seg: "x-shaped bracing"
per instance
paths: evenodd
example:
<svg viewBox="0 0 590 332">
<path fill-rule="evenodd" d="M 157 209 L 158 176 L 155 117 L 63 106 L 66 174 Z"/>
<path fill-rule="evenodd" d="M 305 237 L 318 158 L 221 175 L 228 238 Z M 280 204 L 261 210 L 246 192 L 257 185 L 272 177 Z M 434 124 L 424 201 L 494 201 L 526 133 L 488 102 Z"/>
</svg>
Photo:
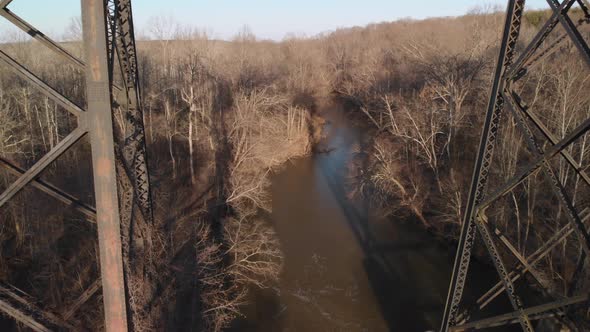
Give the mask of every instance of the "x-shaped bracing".
<svg viewBox="0 0 590 332">
<path fill-rule="evenodd" d="M 590 119 L 586 119 L 562 139 L 555 137 L 525 103 L 512 86 L 544 59 L 557 52 L 567 39 L 573 43 L 586 63 L 590 68 L 590 49 L 578 28 L 590 22 L 590 14 L 585 0 L 547 0 L 553 14 L 518 58 L 514 62 L 516 41 L 518 40 L 525 0 L 510 0 L 499 57 L 469 197 L 443 319 L 441 331 L 462 331 L 517 323 L 526 331 L 534 330 L 531 321 L 548 317 L 557 318 L 570 327 L 574 327 L 567 314 L 566 307 L 589 302 L 589 294 L 574 296 L 531 308 L 525 308 L 514 287 L 514 282 L 523 278 L 525 274 L 529 274 L 543 291 L 548 287 L 534 267 L 557 246 L 573 234 L 577 235 L 583 251 L 579 260 L 578 272 L 585 268 L 586 257 L 590 254 L 590 237 L 587 224 L 590 214 L 588 209 L 579 211 L 551 163 L 551 159 L 558 156 L 564 159 L 586 186 L 590 186 L 590 178 L 584 169 L 568 151 L 568 147 L 590 131 Z M 527 179 L 542 170 L 568 219 L 568 223 L 532 254 L 525 258 L 518 251 L 486 215 L 487 208 Z M 506 108 L 510 111 L 534 156 L 531 162 L 492 193 L 485 192 L 499 130 L 501 115 Z M 461 312 L 459 308 L 467 276 L 476 231 L 480 233 L 501 280 L 477 300 L 476 304 Z M 472 311 L 482 309 L 504 292 L 508 295 L 515 312 L 474 322 L 469 321 Z M 509 271 L 501 255 L 498 244 L 518 262 L 517 267 Z M 568 14 L 575 2 L 580 6 L 583 17 L 576 24 Z M 550 43 L 546 43 L 547 39 L 557 26 L 562 26 L 565 32 Z"/>
</svg>

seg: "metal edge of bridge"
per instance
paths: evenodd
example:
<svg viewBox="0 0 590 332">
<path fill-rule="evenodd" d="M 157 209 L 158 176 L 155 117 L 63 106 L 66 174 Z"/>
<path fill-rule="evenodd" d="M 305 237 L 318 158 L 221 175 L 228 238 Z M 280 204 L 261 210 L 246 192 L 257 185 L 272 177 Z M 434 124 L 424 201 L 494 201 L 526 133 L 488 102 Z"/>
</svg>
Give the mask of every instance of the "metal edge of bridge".
<svg viewBox="0 0 590 332">
<path fill-rule="evenodd" d="M 88 109 L 88 116 L 85 122 L 90 131 L 96 206 L 99 244 L 105 321 L 107 331 L 126 331 L 128 327 L 127 312 L 127 303 L 123 265 L 123 256 L 121 238 L 121 217 L 119 213 L 119 203 L 115 155 L 111 91 L 111 75 L 107 52 L 107 23 L 105 2 L 101 0 L 82 0 L 83 41 L 86 54 L 86 82 Z"/>
<path fill-rule="evenodd" d="M 30 185 L 81 213 L 90 222 L 97 225 L 100 256 L 101 276 L 88 287 L 62 314 L 50 313 L 37 306 L 34 300 L 23 297 L 10 285 L 0 286 L 0 311 L 35 331 L 74 330 L 79 328 L 67 322 L 75 315 L 76 311 L 102 288 L 106 331 L 127 331 L 131 325 L 129 314 L 131 310 L 126 288 L 129 276 L 124 268 L 124 249 L 121 242 L 121 218 L 133 219 L 132 212 L 123 208 L 136 205 L 147 223 L 153 222 L 153 216 L 140 95 L 134 34 L 130 0 L 81 0 L 82 17 L 84 38 L 83 43 L 87 64 L 11 11 L 6 7 L 14 0 L 1 0 L 0 5 L 0 15 L 43 45 L 76 67 L 85 71 L 87 95 L 87 111 L 77 105 L 27 69 L 0 49 L 0 61 L 34 88 L 74 115 L 78 121 L 78 127 L 28 170 L 24 170 L 11 161 L 0 157 L 0 166 L 18 178 L 5 192 L 0 193 L 0 205 L 5 204 L 26 186 Z M 40 173 L 72 147 L 86 134 L 90 136 L 96 204 L 96 208 L 87 205 L 65 191 L 39 178 Z M 119 139 L 114 131 L 113 112 L 123 104 L 130 133 L 121 133 Z M 114 95 L 113 91 L 122 92 L 114 77 L 115 57 L 119 62 L 125 92 Z M 131 183 L 131 195 L 121 195 L 120 182 Z"/>
<path fill-rule="evenodd" d="M 590 131 L 590 118 L 584 121 L 562 140 L 558 140 L 529 109 L 511 86 L 543 59 L 556 52 L 561 44 L 568 39 L 573 43 L 586 63 L 590 68 L 590 49 L 578 29 L 581 25 L 590 23 L 590 14 L 586 0 L 547 0 L 552 12 L 551 16 L 515 62 L 513 61 L 525 5 L 525 0 L 509 0 L 498 62 L 493 80 L 493 84 L 463 223 L 440 332 L 471 330 L 495 326 L 503 326 L 519 323 L 524 331 L 533 331 L 531 320 L 554 317 L 573 330 L 577 328 L 568 316 L 567 306 L 589 304 L 589 293 L 557 299 L 552 302 L 525 309 L 512 284 L 529 273 L 544 293 L 549 293 L 542 282 L 536 275 L 534 266 L 554 248 L 572 234 L 578 235 L 582 249 L 577 271 L 587 268 L 587 258 L 590 253 L 590 236 L 587 230 L 587 222 L 590 217 L 589 209 L 579 212 L 552 167 L 549 159 L 555 156 L 563 157 L 583 183 L 590 186 L 590 177 L 565 149 L 581 137 Z M 522 257 L 498 229 L 493 229 L 493 222 L 488 219 L 485 213 L 488 206 L 498 199 L 511 191 L 520 183 L 542 169 L 561 205 L 565 210 L 569 223 L 527 258 Z M 488 194 L 486 190 L 501 119 L 501 114 L 506 106 L 517 121 L 517 128 L 524 136 L 529 149 L 535 156 L 531 163 L 492 194 Z M 477 229 L 480 233 L 501 280 L 467 309 L 459 312 Z M 507 294 L 515 312 L 472 322 L 468 321 L 473 311 L 483 309 L 503 292 Z M 519 264 L 512 270 L 508 270 L 499 252 L 497 243 L 501 243 Z M 561 25 L 566 32 L 542 50 L 543 44 L 556 27 Z M 575 3 L 579 5 L 584 16 L 575 24 L 567 13 Z M 579 276 L 576 272 L 569 284 L 575 286 Z M 539 140 L 549 146 L 546 150 L 542 150 Z M 541 138 L 537 137 L 531 126 L 541 133 Z"/>
</svg>

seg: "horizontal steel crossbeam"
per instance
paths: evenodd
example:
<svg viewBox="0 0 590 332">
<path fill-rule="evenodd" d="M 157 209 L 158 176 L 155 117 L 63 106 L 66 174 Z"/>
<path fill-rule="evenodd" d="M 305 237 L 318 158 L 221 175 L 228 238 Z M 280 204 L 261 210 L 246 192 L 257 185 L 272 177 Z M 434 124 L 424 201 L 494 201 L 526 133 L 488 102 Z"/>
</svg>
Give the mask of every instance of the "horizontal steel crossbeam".
<svg viewBox="0 0 590 332">
<path fill-rule="evenodd" d="M 570 327 L 575 328 L 567 310 L 561 310 L 564 306 L 588 302 L 588 295 L 572 296 L 568 290 L 568 299 L 560 300 L 536 307 L 525 309 L 515 292 L 513 283 L 528 273 L 540 286 L 544 294 L 550 298 L 559 296 L 548 291 L 550 287 L 535 268 L 536 264 L 574 232 L 578 235 L 583 250 L 573 277 L 568 283 L 573 286 L 586 266 L 585 257 L 590 254 L 590 235 L 585 224 L 590 217 L 589 208 L 579 213 L 577 203 L 569 194 L 551 163 L 552 158 L 561 155 L 585 185 L 590 185 L 590 177 L 581 163 L 574 158 L 567 148 L 590 131 L 590 119 L 586 119 L 562 139 L 555 137 L 521 99 L 512 88 L 513 83 L 526 75 L 531 68 L 550 55 L 555 53 L 566 40 L 571 40 L 580 52 L 586 63 L 590 68 L 590 49 L 578 29 L 581 25 L 590 23 L 590 12 L 584 0 L 547 0 L 552 10 L 551 16 L 514 63 L 510 61 L 521 23 L 516 17 L 522 16 L 524 0 L 518 6 L 514 0 L 509 0 L 506 24 L 500 51 L 500 59 L 506 57 L 507 61 L 499 61 L 495 73 L 491 96 L 502 102 L 493 110 L 488 108 L 481 141 L 486 143 L 484 150 L 481 142 L 472 183 L 479 181 L 478 191 L 472 186 L 467 204 L 458 251 L 440 332 L 468 330 L 519 323 L 524 330 L 532 331 L 531 320 L 553 317 Z M 488 207 L 542 169 L 560 205 L 567 215 L 569 223 L 554 234 L 531 255 L 526 257 L 497 229 L 493 231 L 494 223 L 487 220 L 485 213 Z M 485 193 L 485 180 L 490 172 L 497 133 L 499 129 L 499 121 L 489 121 L 490 114 L 497 117 L 506 105 L 517 120 L 518 131 L 524 135 L 529 149 L 533 153 L 532 161 L 490 194 Z M 501 280 L 478 299 L 475 305 L 456 316 L 456 310 L 462 297 L 464 280 L 467 276 L 468 262 L 473 245 L 463 246 L 465 234 L 472 234 L 472 222 L 474 214 L 477 227 Z M 475 322 L 468 322 L 473 309 L 483 309 L 503 292 L 507 294 L 516 312 Z M 508 255 L 518 263 L 509 273 L 496 246 L 495 240 L 503 244 Z M 580 6 L 585 17 L 574 23 L 568 14 L 575 2 Z M 558 35 L 547 47 L 540 49 L 558 25 L 563 27 L 566 33 Z M 542 136 L 542 141 L 536 137 L 539 131 Z M 541 148 L 547 143 L 548 148 Z"/>
<path fill-rule="evenodd" d="M 128 172 L 137 185 L 131 196 L 138 197 L 138 203 L 149 220 L 153 219 L 143 126 L 143 116 L 140 103 L 136 53 L 130 0 L 113 0 L 113 8 L 118 13 L 117 20 L 109 23 L 109 27 L 120 33 L 118 41 L 107 39 L 107 0 L 81 0 L 84 46 L 87 64 L 7 8 L 12 0 L 0 0 L 0 15 L 46 47 L 77 67 L 85 70 L 88 111 L 83 109 L 48 84 L 6 53 L 0 50 L 0 62 L 4 63 L 16 74 L 58 105 L 78 118 L 78 127 L 68 135 L 29 169 L 25 171 L 8 160 L 0 158 L 0 166 L 18 178 L 0 197 L 0 207 L 4 205 L 26 186 L 30 184 L 43 192 L 80 212 L 91 222 L 96 222 L 98 230 L 101 266 L 101 277 L 91 284 L 63 314 L 64 319 L 71 319 L 80 307 L 102 288 L 106 327 L 107 331 L 126 331 L 129 327 L 127 321 L 128 304 L 122 262 L 121 231 L 117 179 L 127 174 L 116 172 L 115 139 L 113 132 L 113 105 L 131 105 L 133 134 L 116 148 L 128 155 L 134 155 L 133 163 L 128 167 Z M 73 196 L 51 184 L 39 179 L 40 173 L 87 133 L 89 133 L 92 152 L 95 195 L 97 208 L 90 207 Z M 37 330 L 77 330 L 70 325 L 49 323 L 34 312 L 19 309 L 14 305 L 5 301 L 0 303 L 0 309 Z M 124 52 L 125 57 L 119 59 L 126 85 L 126 100 L 115 103 L 111 91 L 122 91 L 113 81 L 113 67 L 109 65 L 107 54 L 109 48 Z"/>
<path fill-rule="evenodd" d="M 86 220 L 92 223 L 95 223 L 96 216 L 96 212 L 94 208 L 81 201 L 77 198 L 49 183 L 39 179 L 34 179 L 31 183 L 31 185 L 43 192 L 67 205 L 65 206 L 70 206 L 86 216 Z M 12 174 L 18 177 L 23 175 L 27 172 L 11 162 L 1 157 L 0 158 L 0 167 L 2 167 Z"/>
<path fill-rule="evenodd" d="M 95 294 L 99 291 L 102 285 L 102 280 L 99 278 L 93 282 L 76 300 L 64 313 L 63 317 L 66 321 L 73 317 L 76 312 Z"/>
<path fill-rule="evenodd" d="M 487 328 L 497 326 L 505 325 L 505 323 L 514 323 L 521 313 L 519 311 L 489 318 L 456 326 L 450 328 L 450 331 L 468 331 L 470 330 Z M 584 303 L 590 300 L 590 293 L 577 296 L 529 308 L 523 310 L 524 313 L 529 316 L 541 314 L 553 310 L 558 309 L 577 304 Z"/>
<path fill-rule="evenodd" d="M 73 64 L 79 68 L 84 69 L 84 63 L 60 45 L 47 36 L 24 20 L 9 10 L 6 5 L 2 6 L 0 3 L 0 15 L 12 23 L 26 33 L 53 51 L 62 56 Z"/>
<path fill-rule="evenodd" d="M 490 206 L 494 201 L 508 193 L 539 170 L 543 165 L 547 161 L 559 154 L 570 145 L 590 130 L 590 119 L 587 119 L 577 127 L 563 139 L 556 144 L 547 149 L 542 156 L 536 158 L 519 173 L 513 177 L 505 184 L 498 189 L 482 202 L 478 207 L 479 210 L 484 210 Z"/>
<path fill-rule="evenodd" d="M 524 106 L 521 97 L 514 91 L 512 90 L 505 93 L 505 94 L 513 103 L 517 107 L 519 111 L 523 113 L 534 125 L 552 145 L 556 145 L 559 141 L 558 139 L 542 122 L 525 104 Z M 570 153 L 566 150 L 562 150 L 560 153 L 576 173 L 583 179 L 586 184 L 590 186 L 590 176 L 585 171 L 580 163 L 576 161 Z"/>
<path fill-rule="evenodd" d="M 0 59 L 14 71 L 17 74 L 30 83 L 42 93 L 54 101 L 75 116 L 80 117 L 84 112 L 84 110 L 47 84 L 3 51 L 0 49 Z"/>
<path fill-rule="evenodd" d="M 0 284 L 0 311 L 16 320 L 35 331 L 42 332 L 47 332 L 63 330 L 65 329 L 70 331 L 77 330 L 74 326 L 64 321 L 53 314 L 44 311 L 39 308 L 33 303 L 25 298 L 24 296 L 17 294 L 18 290 L 6 284 Z"/>
<path fill-rule="evenodd" d="M 86 134 L 85 130 L 78 128 L 73 131 L 60 142 L 49 152 L 45 155 L 34 165 L 20 177 L 0 195 L 0 207 L 1 207 L 19 192 L 28 184 L 32 181 L 44 170 L 77 142 Z"/>
</svg>

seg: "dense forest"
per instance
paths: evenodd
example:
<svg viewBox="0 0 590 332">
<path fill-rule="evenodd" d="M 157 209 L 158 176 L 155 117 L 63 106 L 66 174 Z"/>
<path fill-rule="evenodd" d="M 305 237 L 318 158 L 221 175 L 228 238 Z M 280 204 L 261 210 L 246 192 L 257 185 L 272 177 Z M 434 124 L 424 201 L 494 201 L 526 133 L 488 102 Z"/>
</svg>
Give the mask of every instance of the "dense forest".
<svg viewBox="0 0 590 332">
<path fill-rule="evenodd" d="M 349 196 L 368 196 L 374 210 L 384 217 L 395 216 L 396 222 L 418 223 L 439 240 L 453 242 L 458 236 L 496 60 L 504 15 L 498 12 L 474 11 L 462 17 L 406 20 L 338 30 L 312 37 L 290 36 L 279 42 L 259 40 L 246 27 L 230 41 L 213 40 L 203 31 L 163 18 L 154 18 L 138 43 L 140 74 L 156 221 L 152 256 L 157 269 L 149 294 L 137 294 L 146 305 L 140 330 L 175 330 L 189 327 L 194 330 L 223 331 L 240 317 L 250 289 L 271 287 L 279 278 L 283 259 L 281 244 L 266 217 L 271 212 L 270 176 L 291 160 L 315 153 L 323 132 L 322 104 L 341 103 L 350 121 L 367 133 L 357 150 L 359 163 L 350 165 Z M 68 315 L 70 304 L 98 278 L 96 226 L 73 208 L 64 208 L 33 188 L 24 191 L 0 213 L 0 278 L 31 295 L 56 313 Z M 5 68 L 0 66 L 0 156 L 28 168 L 75 128 L 75 118 Z M 536 64 L 517 87 L 534 113 L 541 117 L 555 135 L 561 138 L 590 115 L 589 74 L 574 46 L 565 42 L 560 52 Z M 524 256 L 566 223 L 566 217 L 541 173 L 530 178 L 489 209 L 495 223 Z M 85 100 L 84 74 L 22 35 L 14 34 L 0 47 L 80 106 Z M 86 138 L 41 177 L 66 189 L 89 205 L 93 204 L 90 153 Z M 514 118 L 506 114 L 490 183 L 498 183 L 514 175 L 531 158 Z M 567 282 L 575 266 L 580 244 L 572 236 L 537 265 L 549 289 L 556 294 L 568 293 Z M 560 179 L 569 189 L 576 206 L 585 207 L 590 203 L 590 193 L 564 161 L 554 160 Z M 101 297 L 97 296 L 70 316 L 76 325 L 94 330 L 102 327 Z M 520 49 L 531 39 L 548 12 L 530 12 L 525 18 Z M 586 136 L 568 150 L 581 165 L 590 165 L 590 137 Z M 81 57 L 75 21 L 64 45 Z M 0 190 L 14 181 L 14 174 L 3 169 L 0 173 Z"/>
</svg>

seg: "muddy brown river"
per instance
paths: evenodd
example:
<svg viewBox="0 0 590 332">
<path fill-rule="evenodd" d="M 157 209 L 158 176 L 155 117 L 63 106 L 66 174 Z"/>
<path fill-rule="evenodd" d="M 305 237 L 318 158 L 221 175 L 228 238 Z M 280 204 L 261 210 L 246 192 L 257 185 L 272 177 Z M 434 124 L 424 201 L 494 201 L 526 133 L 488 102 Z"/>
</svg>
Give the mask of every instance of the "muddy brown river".
<svg viewBox="0 0 590 332">
<path fill-rule="evenodd" d="M 273 203 L 272 222 L 280 239 L 285 257 L 285 264 L 277 288 L 255 291 L 250 299 L 245 318 L 232 330 L 269 332 L 284 331 L 380 331 L 421 332 L 438 330 L 450 276 L 455 249 L 440 243 L 416 224 L 399 222 L 394 219 L 383 220 L 370 215 L 367 202 L 360 201 L 352 202 L 347 196 L 345 189 L 347 166 L 353 157 L 353 150 L 360 144 L 362 132 L 350 125 L 340 107 L 331 105 L 321 113 L 326 118 L 325 139 L 320 148 L 323 153 L 294 161 L 273 178 Z M 490 267 L 473 262 L 472 269 L 477 272 L 467 286 L 465 297 L 468 301 L 498 280 Z M 504 300 L 487 314 L 511 311 Z"/>
</svg>

